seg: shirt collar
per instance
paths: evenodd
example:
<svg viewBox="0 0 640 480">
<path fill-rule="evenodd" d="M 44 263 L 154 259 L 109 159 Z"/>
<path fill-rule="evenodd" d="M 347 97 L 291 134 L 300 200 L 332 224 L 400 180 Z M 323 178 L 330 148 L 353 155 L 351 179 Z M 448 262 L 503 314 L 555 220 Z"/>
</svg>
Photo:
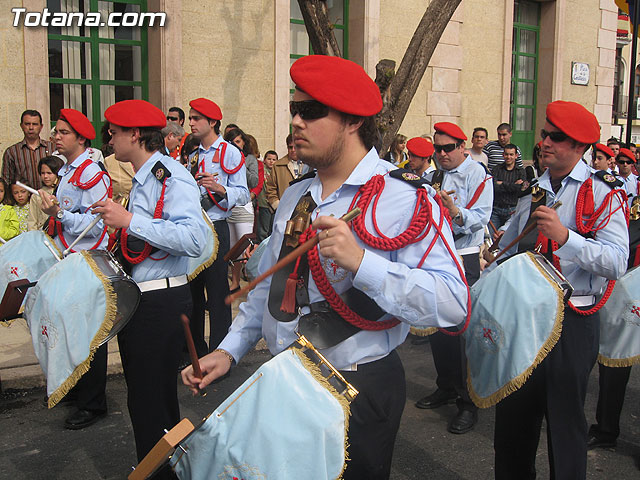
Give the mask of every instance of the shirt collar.
<svg viewBox="0 0 640 480">
<path fill-rule="evenodd" d="M 80 166 L 83 162 L 89 158 L 90 150 L 91 149 L 85 149 L 85 151 L 80 154 L 70 165 L 72 168 L 76 168 Z"/>
<path fill-rule="evenodd" d="M 219 134 L 218 136 L 214 141 L 212 145 L 207 149 L 205 149 L 200 143 L 198 150 L 199 152 L 208 153 L 208 152 L 216 150 L 223 141 L 223 139 Z"/>
<path fill-rule="evenodd" d="M 163 156 L 160 151 L 156 151 L 141 167 L 136 173 L 133 178 L 138 184 L 143 185 L 146 181 L 151 175 L 151 170 L 155 163 L 160 160 Z"/>
<path fill-rule="evenodd" d="M 343 185 L 353 185 L 360 186 L 365 184 L 372 176 L 376 174 L 376 168 L 380 159 L 376 149 L 372 147 L 357 165 L 346 180 Z M 321 182 L 317 174 L 313 179 L 308 189 L 315 188 L 321 188 Z"/>
<path fill-rule="evenodd" d="M 39 138 L 39 148 L 41 147 L 48 148 L 48 146 L 47 142 L 40 137 Z M 25 147 L 29 148 L 25 138 L 23 138 L 23 140 L 17 144 L 22 148 Z"/>
<path fill-rule="evenodd" d="M 446 171 L 448 173 L 453 173 L 457 172 L 464 173 L 471 165 L 473 161 L 469 155 L 467 156 L 466 156 L 462 163 L 456 167 L 450 170 Z"/>
<path fill-rule="evenodd" d="M 567 178 L 569 178 L 579 183 L 583 183 L 585 181 L 591 176 L 592 170 L 583 160 L 579 160 L 570 173 L 563 179 L 562 184 L 564 185 Z M 546 170 L 540 177 L 539 183 L 540 187 L 552 193 L 551 178 L 548 170 Z"/>
</svg>

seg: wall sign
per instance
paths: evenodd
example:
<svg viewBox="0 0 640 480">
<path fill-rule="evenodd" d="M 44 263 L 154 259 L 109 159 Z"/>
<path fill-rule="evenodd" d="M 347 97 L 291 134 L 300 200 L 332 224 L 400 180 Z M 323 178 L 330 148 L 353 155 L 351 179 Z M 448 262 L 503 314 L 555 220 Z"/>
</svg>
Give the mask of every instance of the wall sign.
<svg viewBox="0 0 640 480">
<path fill-rule="evenodd" d="M 589 64 L 585 63 L 577 62 L 572 62 L 572 76 L 571 83 L 577 85 L 588 85 L 590 77 L 590 69 Z"/>
</svg>

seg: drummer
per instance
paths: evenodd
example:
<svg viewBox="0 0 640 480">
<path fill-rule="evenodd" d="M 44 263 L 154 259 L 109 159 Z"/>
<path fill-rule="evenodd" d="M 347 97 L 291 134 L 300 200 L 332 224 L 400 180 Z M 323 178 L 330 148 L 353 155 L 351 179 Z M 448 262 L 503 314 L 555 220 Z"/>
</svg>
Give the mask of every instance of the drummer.
<svg viewBox="0 0 640 480">
<path fill-rule="evenodd" d="M 41 208 L 44 213 L 50 216 L 46 229 L 61 250 L 66 249 L 94 219 L 95 215 L 89 211 L 91 205 L 110 196 L 111 190 L 111 179 L 101 165 L 92 159 L 91 141 L 96 137 L 94 128 L 88 118 L 79 111 L 72 109 L 62 109 L 56 123 L 54 139 L 57 151 L 66 157 L 66 164 L 62 166 L 58 172 L 60 178 L 55 197 L 43 190 L 39 191 L 42 201 Z M 105 392 L 107 377 L 107 366 L 108 348 L 106 344 L 96 350 L 89 371 L 83 375 L 74 388 L 69 393 L 66 400 L 75 402 L 76 409 L 64 422 L 65 428 L 75 430 L 87 427 L 106 415 L 107 411 L 107 404 Z M 106 248 L 108 240 L 104 224 L 101 220 L 75 245 L 75 251 Z"/>
<path fill-rule="evenodd" d="M 376 201 L 375 218 L 381 233 L 377 235 L 372 224 L 372 208 L 360 221 L 371 236 L 398 237 L 412 222 L 417 193 L 431 205 L 433 221 L 438 221 L 441 214 L 430 187 L 422 188 L 423 181 L 416 174 L 397 169 L 380 158 L 374 146 L 377 137 L 374 116 L 383 107 L 379 89 L 360 66 L 348 60 L 327 56 L 308 56 L 295 61 L 290 72 L 296 88 L 291 104 L 293 141 L 299 158 L 314 170 L 286 189 L 276 213 L 273 233 L 258 268 L 261 272 L 273 265 L 286 248 L 283 239 L 285 224 L 294 215 L 309 213 L 319 237 L 320 273 L 314 270 L 303 283 L 314 311 L 330 303 L 334 290 L 360 292 L 365 301 L 383 309 L 381 319 L 396 317 L 401 323 L 390 323 L 388 329 L 363 331 L 349 324 L 355 331 L 334 338 L 335 331 L 322 330 L 318 336 L 335 346 L 320 350 L 360 393 L 351 405 L 348 436 L 349 458 L 344 479 L 376 479 L 389 477 L 394 442 L 406 398 L 404 371 L 395 348 L 405 340 L 411 325 L 452 327 L 465 319 L 467 292 L 456 264 L 440 235 L 421 268 L 417 267 L 433 239 L 433 227 L 424 240 L 405 245 L 404 239 L 394 246 L 384 240 L 391 251 L 375 250 L 355 235 L 347 224 L 337 218 L 346 213 L 359 189 L 373 177 L 381 182 L 368 184 Z M 200 360 L 205 380 L 196 379 L 190 366 L 182 372 L 183 381 L 194 390 L 223 375 L 264 336 L 272 354 L 280 353 L 296 340 L 295 330 L 301 325 L 298 313 L 282 313 L 281 309 L 287 310 L 283 297 L 286 277 L 277 282 L 267 279 L 250 294 L 218 349 Z M 344 317 L 334 316 L 336 323 L 353 322 L 353 312 L 367 316 L 352 304 Z M 453 237 L 446 221 L 443 226 L 443 236 L 453 252 Z M 304 303 L 295 305 L 306 315 L 311 309 Z M 319 288 L 315 278 L 328 278 Z M 297 275 L 305 277 L 303 268 Z"/>
<path fill-rule="evenodd" d="M 630 376 L 631 366 L 615 367 L 607 366 L 599 362 L 599 392 L 596 413 L 596 424 L 592 424 L 589 429 L 588 448 L 615 448 L 620 431 L 620 418 L 625 396 L 626 388 Z M 624 183 L 624 188 L 629 199 L 629 207 L 640 201 L 638 197 L 638 177 L 631 172 L 632 167 L 635 163 L 635 156 L 628 148 L 621 148 L 616 160 L 619 171 L 618 179 Z M 638 232 L 640 224 L 635 211 L 631 216 L 629 223 L 629 240 L 630 238 L 628 270 L 640 264 L 640 254 L 638 240 Z"/>
<path fill-rule="evenodd" d="M 160 153 L 164 146 L 161 130 L 166 124 L 165 116 L 160 109 L 143 100 L 126 100 L 114 104 L 105 111 L 105 118 L 110 124 L 111 143 L 118 161 L 131 163 L 136 173 L 133 179 L 128 209 L 110 200 L 98 202 L 93 212 L 102 214 L 105 224 L 118 230 L 123 257 L 142 293 L 139 306 L 132 318 L 118 336 L 121 358 L 128 390 L 128 406 L 134 432 L 138 461 L 142 459 L 163 435 L 163 429 L 171 429 L 180 419 L 175 373 L 178 369 L 183 343 L 180 314 L 191 314 L 192 304 L 190 290 L 187 280 L 188 256 L 197 257 L 205 247 L 208 226 L 202 217 L 197 184 L 192 176 L 178 162 Z M 158 478 L 173 478 L 167 468 Z"/>
<path fill-rule="evenodd" d="M 501 248 L 511 243 L 524 228 L 530 216 L 538 225 L 531 240 L 527 237 L 520 242 L 519 249 L 537 246 L 551 258 L 550 246 L 553 251 L 553 259 L 574 289 L 570 304 L 565 307 L 561 337 L 552 350 L 534 371 L 523 387 L 497 404 L 494 442 L 496 479 L 535 478 L 535 459 L 543 416 L 547 423 L 551 476 L 555 478 L 586 478 L 587 425 L 584 413 L 584 405 L 589 375 L 598 355 L 599 319 L 595 311 L 596 296 L 603 293 L 608 279 L 615 280 L 625 272 L 628 253 L 628 234 L 623 203 L 616 178 L 604 171 L 594 172 L 580 159 L 589 146 L 599 140 L 600 127 L 594 115 L 575 102 L 554 101 L 546 107 L 546 121 L 542 130 L 542 157 L 548 169 L 540 178 L 539 185 L 544 193 L 540 206 L 531 214 L 532 195 L 521 198 L 511 223 L 500 242 Z M 595 221 L 596 233 L 588 226 L 576 227 L 576 213 L 586 221 L 602 204 L 605 210 Z M 548 207 L 559 201 L 563 204 L 556 210 Z"/>
<path fill-rule="evenodd" d="M 465 144 L 466 136 L 459 126 L 448 122 L 435 123 L 434 148 L 440 169 L 427 175 L 427 181 L 439 189 L 443 204 L 448 210 L 452 221 L 456 250 L 463 260 L 468 284 L 473 285 L 480 275 L 480 249 L 484 242 L 484 229 L 489 221 L 493 203 L 493 184 L 484 165 L 465 155 Z M 477 408 L 469 397 L 466 379 L 466 360 L 461 336 L 451 336 L 437 331 L 430 339 L 432 352 L 437 375 L 435 392 L 419 400 L 416 404 L 417 408 L 432 409 L 450 403 L 456 403 L 458 408 L 457 414 L 450 420 L 447 428 L 450 433 L 463 434 L 473 429 L 477 421 Z"/>
</svg>

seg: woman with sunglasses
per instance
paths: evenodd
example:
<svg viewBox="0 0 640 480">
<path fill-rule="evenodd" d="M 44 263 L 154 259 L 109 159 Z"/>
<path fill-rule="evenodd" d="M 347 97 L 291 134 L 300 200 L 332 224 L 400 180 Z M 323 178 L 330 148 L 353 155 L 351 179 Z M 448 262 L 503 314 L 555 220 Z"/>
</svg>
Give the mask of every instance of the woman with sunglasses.
<svg viewBox="0 0 640 480">
<path fill-rule="evenodd" d="M 531 220 L 535 222 L 538 233 L 524 239 L 506 254 L 537 248 L 550 257 L 575 289 L 565 309 L 560 337 L 555 345 L 521 388 L 497 404 L 494 441 L 496 479 L 536 478 L 535 462 L 542 419 L 546 419 L 551 477 L 559 479 L 586 479 L 588 433 L 584 409 L 588 380 L 598 354 L 599 319 L 600 295 L 606 301 L 608 280 L 616 280 L 626 272 L 628 253 L 628 234 L 621 183 L 612 174 L 602 171 L 595 172 L 581 159 L 585 151 L 600 138 L 600 126 L 595 116 L 581 105 L 573 102 L 555 101 L 547 106 L 545 125 L 541 132 L 543 161 L 548 168 L 538 181 L 542 193 L 541 204 L 532 212 L 532 195 L 521 197 L 510 225 L 500 240 L 500 249 L 509 245 Z M 562 203 L 557 209 L 549 208 L 558 202 Z"/>
</svg>

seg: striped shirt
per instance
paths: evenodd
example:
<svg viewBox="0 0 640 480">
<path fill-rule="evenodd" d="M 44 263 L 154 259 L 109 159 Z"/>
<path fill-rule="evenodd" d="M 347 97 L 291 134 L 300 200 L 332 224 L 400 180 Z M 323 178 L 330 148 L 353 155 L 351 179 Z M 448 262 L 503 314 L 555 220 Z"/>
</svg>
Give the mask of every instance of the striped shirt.
<svg viewBox="0 0 640 480">
<path fill-rule="evenodd" d="M 42 185 L 38 169 L 38 164 L 40 160 L 46 156 L 51 155 L 54 149 L 51 142 L 40 139 L 40 144 L 37 149 L 31 149 L 27 144 L 25 138 L 22 141 L 10 146 L 6 149 L 3 157 L 2 170 L 2 176 L 9 185 L 17 180 L 24 179 L 32 187 L 36 189 L 40 189 Z"/>
<path fill-rule="evenodd" d="M 492 172 L 494 167 L 500 164 L 504 163 L 504 158 L 503 154 L 504 150 L 498 141 L 489 141 L 483 148 L 483 152 L 487 155 L 488 159 L 488 169 Z M 519 147 L 517 147 L 517 153 L 516 166 L 522 168 L 523 168 L 522 156 L 521 151 Z"/>
</svg>

